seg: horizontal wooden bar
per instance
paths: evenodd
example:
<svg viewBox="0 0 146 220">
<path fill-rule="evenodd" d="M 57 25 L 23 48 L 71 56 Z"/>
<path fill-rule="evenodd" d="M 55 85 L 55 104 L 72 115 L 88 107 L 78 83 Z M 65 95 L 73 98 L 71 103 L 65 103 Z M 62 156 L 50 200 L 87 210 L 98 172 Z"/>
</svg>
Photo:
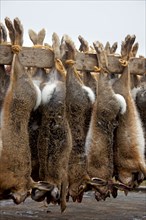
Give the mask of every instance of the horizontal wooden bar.
<svg viewBox="0 0 146 220">
<path fill-rule="evenodd" d="M 22 64 L 27 67 L 51 68 L 54 64 L 54 54 L 51 50 L 47 49 L 28 47 L 22 47 L 22 49 L 19 53 L 19 57 Z M 76 62 L 75 67 L 79 70 L 94 71 L 94 66 L 98 66 L 98 64 L 96 54 L 92 54 L 86 53 L 77 52 L 76 58 Z M 130 62 L 130 72 L 133 74 L 138 74 L 140 75 L 146 73 L 146 58 L 131 58 L 129 62 Z M 13 53 L 11 49 L 11 45 L 0 45 L 0 64 L 4 64 L 7 65 L 11 64 L 13 56 Z M 108 58 L 108 70 L 112 73 L 121 73 L 123 69 L 123 68 L 118 60 L 122 57 L 113 55 L 108 55 L 107 60 Z"/>
</svg>

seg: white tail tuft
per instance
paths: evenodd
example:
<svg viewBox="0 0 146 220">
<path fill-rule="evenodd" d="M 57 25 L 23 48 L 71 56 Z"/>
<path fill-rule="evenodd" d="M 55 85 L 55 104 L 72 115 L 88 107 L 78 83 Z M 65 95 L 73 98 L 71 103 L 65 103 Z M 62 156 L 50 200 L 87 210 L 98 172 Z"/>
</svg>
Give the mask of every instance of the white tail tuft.
<svg viewBox="0 0 146 220">
<path fill-rule="evenodd" d="M 35 84 L 34 80 L 33 82 L 36 92 L 37 95 L 36 104 L 34 108 L 35 111 L 39 106 L 41 103 L 41 92 L 37 84 Z"/>
<path fill-rule="evenodd" d="M 126 110 L 127 105 L 125 99 L 122 95 L 118 94 L 115 94 L 116 97 L 118 102 L 119 102 L 121 108 L 120 113 L 123 114 L 127 111 Z"/>
<path fill-rule="evenodd" d="M 50 99 L 51 99 L 54 92 L 56 88 L 57 84 L 55 83 L 51 83 L 53 84 L 47 83 L 49 84 L 46 84 L 42 91 L 42 103 L 44 104 L 49 103 Z"/>
<path fill-rule="evenodd" d="M 91 88 L 86 86 L 82 86 L 82 88 L 86 91 L 89 98 L 92 104 L 94 104 L 95 100 L 95 95 Z"/>
</svg>

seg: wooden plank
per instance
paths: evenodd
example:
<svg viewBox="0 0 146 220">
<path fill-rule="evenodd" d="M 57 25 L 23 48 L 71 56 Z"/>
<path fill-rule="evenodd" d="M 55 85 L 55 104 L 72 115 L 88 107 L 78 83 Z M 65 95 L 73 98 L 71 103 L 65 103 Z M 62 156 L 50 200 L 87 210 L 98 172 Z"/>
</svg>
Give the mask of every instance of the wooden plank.
<svg viewBox="0 0 146 220">
<path fill-rule="evenodd" d="M 31 67 L 38 67 L 43 68 L 48 67 L 52 67 L 54 58 L 54 55 L 52 51 L 50 50 L 43 49 L 39 48 L 27 47 L 23 47 L 21 51 L 19 53 L 19 57 L 21 62 L 24 66 Z M 0 64 L 7 64 L 7 65 L 11 64 L 13 56 L 13 54 L 11 50 L 11 46 L 9 45 L 0 45 Z"/>
<path fill-rule="evenodd" d="M 0 45 L 0 64 L 11 64 L 12 60 L 13 54 L 11 50 L 11 46 L 8 46 Z"/>
<path fill-rule="evenodd" d="M 53 66 L 54 62 L 54 55 L 52 51 L 48 49 L 35 48 L 31 47 L 23 47 L 19 54 L 20 60 L 24 66 L 30 67 L 31 66 L 33 67 L 50 68 Z M 94 70 L 94 66 L 98 66 L 97 57 L 96 59 L 96 54 L 90 54 L 78 52 L 76 58 L 76 65 L 77 70 L 95 71 Z M 131 73 L 134 74 L 140 74 L 146 73 L 146 58 L 131 58 L 130 61 L 130 65 Z M 0 64 L 7 64 L 5 65 L 11 64 L 12 60 L 13 54 L 11 50 L 11 46 L 9 45 L 0 45 Z M 123 69 L 119 62 L 120 56 L 108 55 L 108 70 L 112 73 L 121 73 Z"/>
<path fill-rule="evenodd" d="M 130 69 L 131 73 L 136 74 L 140 74 L 140 75 L 145 73 L 146 75 L 146 58 L 131 58 L 130 61 Z"/>
<path fill-rule="evenodd" d="M 96 54 L 89 54 L 78 52 L 76 56 L 76 62 L 75 66 L 77 70 L 83 70 L 92 71 L 94 70 L 94 66 L 98 66 L 97 57 L 96 59 Z"/>
</svg>

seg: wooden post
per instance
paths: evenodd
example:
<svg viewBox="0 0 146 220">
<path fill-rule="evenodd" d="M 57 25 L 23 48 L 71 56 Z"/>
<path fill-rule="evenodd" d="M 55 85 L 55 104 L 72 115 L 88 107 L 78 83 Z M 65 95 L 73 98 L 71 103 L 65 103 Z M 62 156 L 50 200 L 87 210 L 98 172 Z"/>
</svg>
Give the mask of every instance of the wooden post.
<svg viewBox="0 0 146 220">
<path fill-rule="evenodd" d="M 48 49 L 37 48 L 29 47 L 22 47 L 22 49 L 19 54 L 19 57 L 22 64 L 27 67 L 51 68 L 54 64 L 54 55 L 52 51 Z M 98 66 L 98 64 L 96 54 L 77 52 L 76 59 L 76 65 L 77 70 L 84 70 L 93 72 L 94 70 L 94 66 Z M 132 74 L 137 74 L 141 75 L 145 73 L 146 73 L 146 58 L 138 58 L 132 57 L 134 58 L 130 58 L 130 70 Z M 13 55 L 11 48 L 11 45 L 0 45 L 0 64 L 4 64 L 7 65 L 11 64 Z M 108 68 L 109 72 L 114 73 L 121 73 L 123 69 L 119 62 L 120 56 L 110 55 L 107 56 L 108 60 Z"/>
</svg>

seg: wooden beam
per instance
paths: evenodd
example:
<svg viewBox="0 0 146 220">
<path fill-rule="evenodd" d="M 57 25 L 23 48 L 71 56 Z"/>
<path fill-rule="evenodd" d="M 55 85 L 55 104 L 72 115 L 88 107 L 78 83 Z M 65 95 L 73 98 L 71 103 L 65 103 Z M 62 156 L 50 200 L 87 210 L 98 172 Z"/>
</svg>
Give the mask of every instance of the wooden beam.
<svg viewBox="0 0 146 220">
<path fill-rule="evenodd" d="M 50 68 L 53 66 L 54 62 L 54 55 L 52 51 L 48 49 L 35 48 L 31 47 L 23 47 L 19 54 L 19 57 L 21 62 L 24 66 L 31 67 Z M 76 65 L 77 70 L 95 71 L 94 70 L 94 66 L 98 66 L 97 57 L 96 59 L 96 54 L 90 54 L 78 52 L 76 58 Z M 130 69 L 132 74 L 138 74 L 140 75 L 146 73 L 146 58 L 131 58 L 130 61 Z M 11 50 L 11 45 L 0 45 L 0 64 L 4 64 L 6 65 L 11 64 L 13 56 L 13 54 Z M 108 55 L 108 70 L 112 73 L 122 73 L 123 67 L 120 65 L 119 60 L 122 57 L 113 55 Z"/>
</svg>

